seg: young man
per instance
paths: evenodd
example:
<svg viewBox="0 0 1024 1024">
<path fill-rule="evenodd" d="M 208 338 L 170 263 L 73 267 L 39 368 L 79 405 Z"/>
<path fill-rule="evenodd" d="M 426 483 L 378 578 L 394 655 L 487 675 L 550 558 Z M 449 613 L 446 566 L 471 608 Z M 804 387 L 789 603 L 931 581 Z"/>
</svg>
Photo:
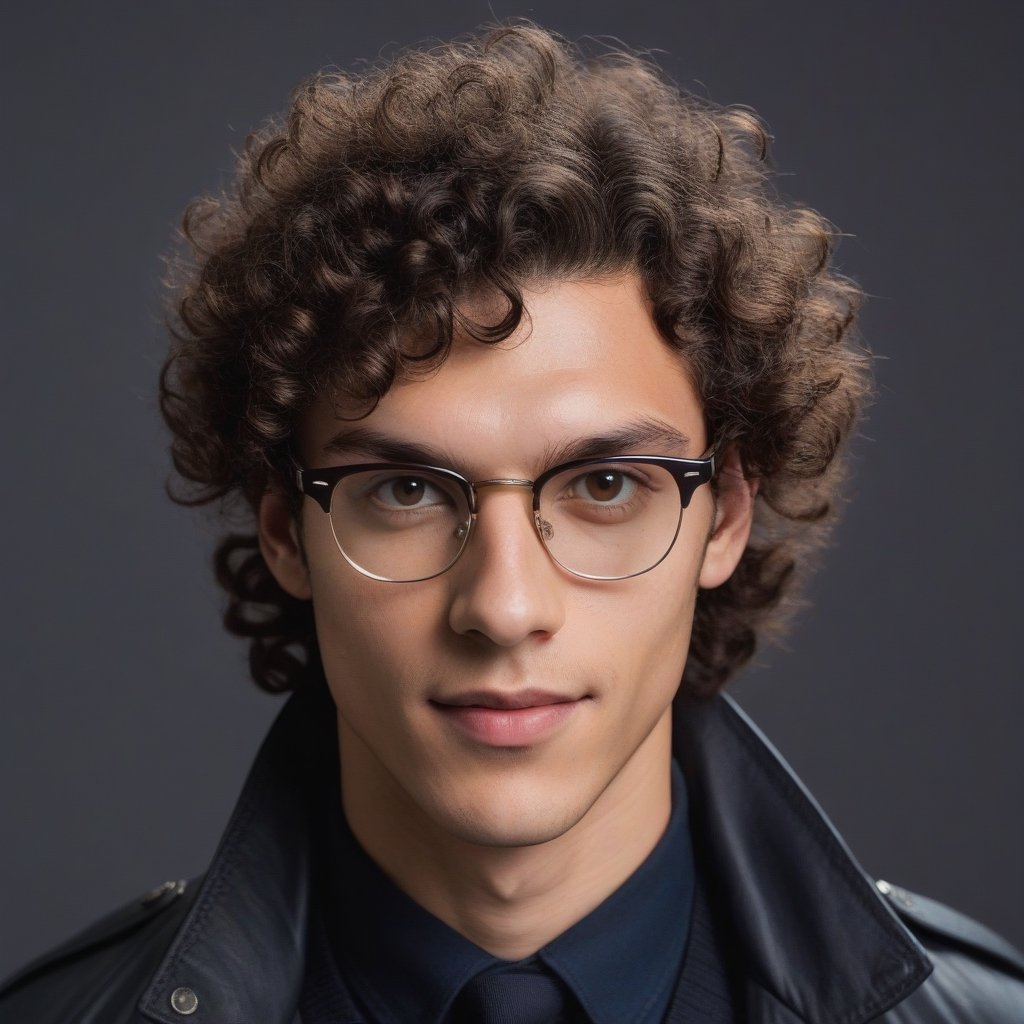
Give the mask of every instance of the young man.
<svg viewBox="0 0 1024 1024">
<path fill-rule="evenodd" d="M 242 157 L 233 193 L 193 205 L 185 222 L 196 260 L 181 272 L 175 347 L 162 381 L 177 471 L 198 488 L 190 500 L 239 499 L 255 525 L 219 546 L 218 575 L 230 596 L 227 627 L 250 640 L 253 678 L 266 689 L 295 691 L 263 746 L 212 866 L 202 879 L 161 887 L 26 970 L 0 992 L 2 1020 L 283 1024 L 518 1022 L 1007 1022 L 1024 1020 L 1024 961 L 1007 943 L 952 911 L 865 876 L 801 785 L 720 690 L 778 620 L 830 522 L 844 446 L 867 390 L 866 360 L 852 338 L 859 291 L 830 268 L 831 229 L 813 212 L 780 204 L 766 187 L 763 131 L 754 117 L 682 95 L 645 62 L 623 53 L 585 65 L 564 43 L 528 25 L 407 56 L 362 77 L 318 76 L 297 94 L 286 123 L 260 132 Z"/>
</svg>

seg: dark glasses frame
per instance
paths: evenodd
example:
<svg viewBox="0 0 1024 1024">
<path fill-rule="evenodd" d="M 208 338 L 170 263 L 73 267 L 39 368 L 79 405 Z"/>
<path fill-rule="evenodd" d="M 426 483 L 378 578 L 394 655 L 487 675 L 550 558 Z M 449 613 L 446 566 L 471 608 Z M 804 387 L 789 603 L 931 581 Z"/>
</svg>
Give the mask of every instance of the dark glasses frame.
<svg viewBox="0 0 1024 1024">
<path fill-rule="evenodd" d="M 334 490 L 338 482 L 351 475 L 367 472 L 432 473 L 457 485 L 464 495 L 470 516 L 459 550 L 446 566 L 429 575 L 406 580 L 398 580 L 378 575 L 355 562 L 335 536 L 340 553 L 351 566 L 366 577 L 385 582 L 419 582 L 442 575 L 456 563 L 466 547 L 477 517 L 477 491 L 484 487 L 515 487 L 531 489 L 534 524 L 542 544 L 549 557 L 570 574 L 589 580 L 611 581 L 631 578 L 650 571 L 668 556 L 678 536 L 678 521 L 675 534 L 660 558 L 650 566 L 625 576 L 609 577 L 581 573 L 563 564 L 548 546 L 545 531 L 546 524 L 540 513 L 540 493 L 546 483 L 559 474 L 588 466 L 604 467 L 625 464 L 658 466 L 671 474 L 678 488 L 680 501 L 679 523 L 698 486 L 712 480 L 716 469 L 715 452 L 695 459 L 647 455 L 621 455 L 598 458 L 591 457 L 572 460 L 550 468 L 534 480 L 511 478 L 491 478 L 473 481 L 450 469 L 421 463 L 380 462 L 351 464 L 309 470 L 295 464 L 293 482 L 301 493 L 312 498 L 326 514 L 330 514 Z"/>
<path fill-rule="evenodd" d="M 402 472 L 427 471 L 450 480 L 463 490 L 472 517 L 477 515 L 476 490 L 488 486 L 529 487 L 532 491 L 532 505 L 534 513 L 539 512 L 539 493 L 547 481 L 562 473 L 592 464 L 600 466 L 622 464 L 656 465 L 670 473 L 678 486 L 682 508 L 686 509 L 698 486 L 711 480 L 715 472 L 715 452 L 705 457 L 690 459 L 663 456 L 631 455 L 576 459 L 548 469 L 535 480 L 512 478 L 494 478 L 472 481 L 451 469 L 420 463 L 403 463 L 387 462 L 351 464 L 315 469 L 306 469 L 296 465 L 294 472 L 294 482 L 299 491 L 315 500 L 325 513 L 329 513 L 334 488 L 339 481 L 355 473 L 392 470 Z"/>
</svg>

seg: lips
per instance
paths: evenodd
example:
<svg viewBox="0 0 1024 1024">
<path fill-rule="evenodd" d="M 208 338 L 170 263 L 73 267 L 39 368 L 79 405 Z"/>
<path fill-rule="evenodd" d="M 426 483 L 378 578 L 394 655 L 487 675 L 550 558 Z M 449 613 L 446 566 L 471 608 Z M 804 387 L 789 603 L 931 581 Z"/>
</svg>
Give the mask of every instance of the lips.
<svg viewBox="0 0 1024 1024">
<path fill-rule="evenodd" d="M 548 738 L 581 712 L 582 706 L 590 701 L 586 696 L 580 698 L 534 689 L 507 693 L 492 691 L 474 691 L 430 702 L 443 719 L 463 738 L 478 744 L 494 747 L 520 747 L 532 745 Z"/>
<path fill-rule="evenodd" d="M 574 696 L 536 689 L 526 689 L 521 691 L 509 692 L 478 690 L 466 692 L 449 698 L 437 699 L 433 703 L 451 707 L 475 707 L 512 710 L 572 702 L 580 698 Z"/>
</svg>

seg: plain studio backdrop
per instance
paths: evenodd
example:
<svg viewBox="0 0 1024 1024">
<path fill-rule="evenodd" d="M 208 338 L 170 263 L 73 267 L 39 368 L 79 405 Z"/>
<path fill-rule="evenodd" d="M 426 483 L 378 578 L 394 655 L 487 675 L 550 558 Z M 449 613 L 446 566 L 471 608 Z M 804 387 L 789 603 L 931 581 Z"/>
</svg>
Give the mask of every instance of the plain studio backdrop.
<svg viewBox="0 0 1024 1024">
<path fill-rule="evenodd" d="M 248 683 L 242 644 L 224 635 L 209 560 L 218 525 L 165 499 L 168 443 L 156 410 L 156 379 L 165 346 L 160 310 L 161 259 L 187 200 L 222 184 L 245 137 L 308 74 L 329 64 L 349 68 L 427 38 L 447 38 L 495 17 L 527 16 L 574 39 L 590 33 L 652 50 L 677 82 L 718 102 L 752 105 L 769 123 L 784 192 L 820 210 L 845 233 L 837 264 L 871 294 L 861 324 L 876 361 L 879 395 L 857 439 L 850 503 L 788 649 L 762 649 L 733 691 L 799 771 L 870 873 L 948 901 L 1024 944 L 1024 757 L 1021 671 L 1022 494 L 1021 169 L 1020 6 L 1010 2 L 783 2 L 543 3 L 520 9 L 498 0 L 353 2 L 99 3 L 23 4 L 5 19 L 3 392 L 5 682 L 0 742 L 3 829 L 0 975 L 164 878 L 191 877 L 205 869 L 262 734 L 281 703 Z"/>
</svg>

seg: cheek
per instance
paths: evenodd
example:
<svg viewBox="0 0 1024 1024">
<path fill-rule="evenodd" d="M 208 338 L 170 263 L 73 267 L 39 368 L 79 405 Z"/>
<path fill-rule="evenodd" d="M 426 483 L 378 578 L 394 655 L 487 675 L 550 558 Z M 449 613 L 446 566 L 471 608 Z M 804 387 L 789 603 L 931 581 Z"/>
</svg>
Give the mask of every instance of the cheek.
<svg viewBox="0 0 1024 1024">
<path fill-rule="evenodd" d="M 415 584 L 389 584 L 365 578 L 349 566 L 338 552 L 331 539 L 331 547 L 310 555 L 310 570 L 314 615 L 320 649 L 328 682 L 340 709 L 353 706 L 354 702 L 380 708 L 391 705 L 403 689 L 403 681 L 413 681 L 431 659 L 441 613 L 437 593 Z M 360 698 L 372 693 L 372 702 Z"/>
<path fill-rule="evenodd" d="M 667 560 L 650 573 L 634 580 L 639 586 L 633 600 L 621 603 L 619 615 L 622 621 L 618 628 L 631 661 L 637 686 L 652 694 L 656 701 L 671 700 L 682 676 L 690 640 L 702 551 L 682 542 L 691 538 L 682 536 Z"/>
<path fill-rule="evenodd" d="M 319 644 L 328 673 L 328 680 L 332 679 L 331 669 L 338 663 L 351 665 L 354 672 L 365 667 L 363 663 L 368 652 L 383 649 L 382 641 L 387 632 L 387 585 L 368 579 L 352 569 L 338 550 L 326 516 L 307 516 L 304 529 L 314 615 Z"/>
</svg>

